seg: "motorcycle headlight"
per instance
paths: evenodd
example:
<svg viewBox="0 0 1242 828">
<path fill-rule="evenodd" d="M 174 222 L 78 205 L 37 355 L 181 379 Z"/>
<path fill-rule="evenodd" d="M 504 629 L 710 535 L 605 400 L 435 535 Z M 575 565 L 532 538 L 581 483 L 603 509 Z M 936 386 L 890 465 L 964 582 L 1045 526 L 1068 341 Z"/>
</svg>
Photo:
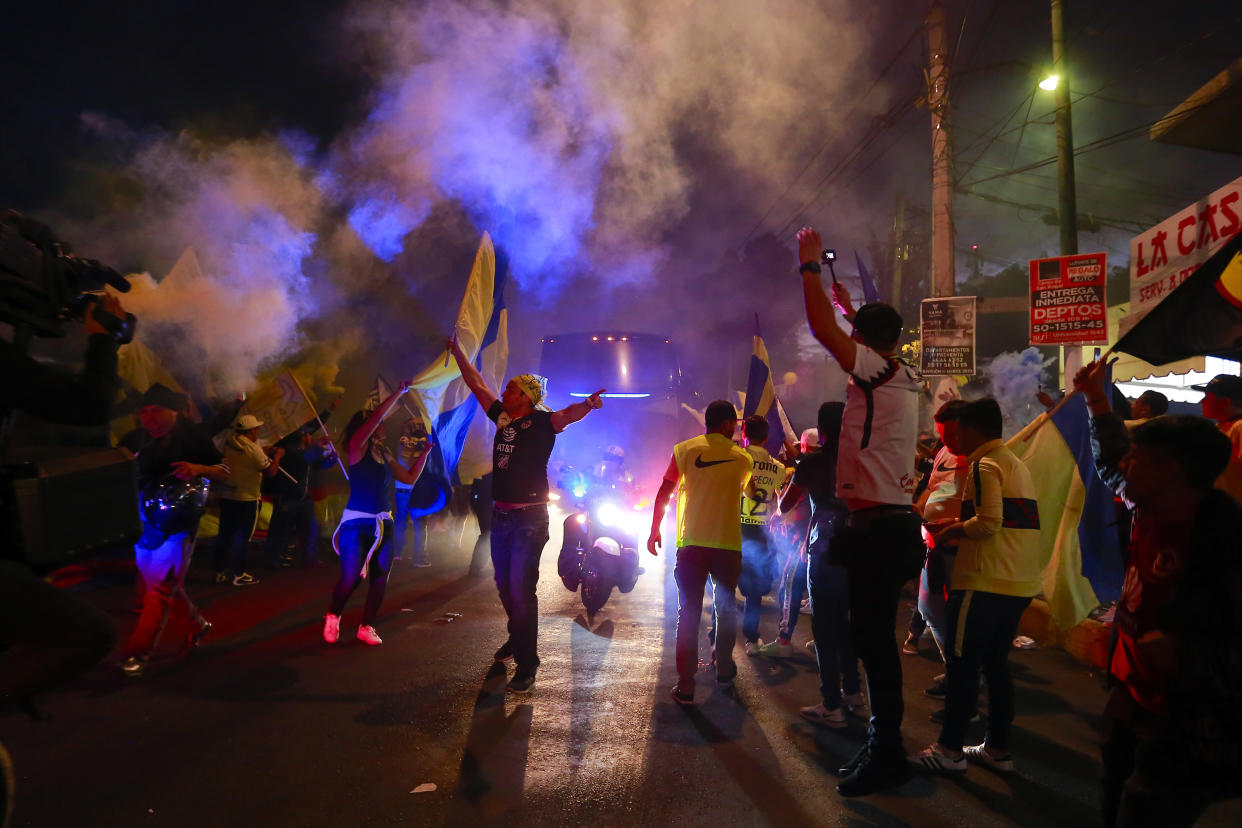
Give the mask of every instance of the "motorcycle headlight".
<svg viewBox="0 0 1242 828">
<path fill-rule="evenodd" d="M 614 504 L 610 502 L 605 502 L 597 507 L 596 516 L 597 522 L 602 526 L 612 528 L 619 528 L 624 517 L 620 509 Z"/>
</svg>

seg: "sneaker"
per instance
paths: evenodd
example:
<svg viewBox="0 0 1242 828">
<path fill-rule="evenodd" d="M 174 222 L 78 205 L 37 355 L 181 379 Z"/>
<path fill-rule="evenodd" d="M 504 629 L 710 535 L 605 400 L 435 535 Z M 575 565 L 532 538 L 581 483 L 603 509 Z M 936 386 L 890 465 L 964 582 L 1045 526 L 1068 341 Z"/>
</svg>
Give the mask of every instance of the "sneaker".
<svg viewBox="0 0 1242 828">
<path fill-rule="evenodd" d="M 924 695 L 930 698 L 943 700 L 947 695 L 947 679 L 943 673 L 933 679 L 933 684 L 924 690 Z"/>
<path fill-rule="evenodd" d="M 195 625 L 194 624 L 187 638 L 187 647 L 190 649 L 197 648 L 203 639 L 213 628 L 213 624 L 205 618 L 200 617 Z"/>
<path fill-rule="evenodd" d="M 432 566 L 432 562 L 428 560 L 414 560 L 411 565 L 417 568 L 426 568 Z"/>
<path fill-rule="evenodd" d="M 494 654 L 494 661 L 500 662 L 513 660 L 514 655 L 511 641 L 507 640 Z"/>
<path fill-rule="evenodd" d="M 382 639 L 378 634 L 374 627 L 369 625 L 360 625 L 357 630 L 356 638 L 371 646 L 376 646 L 382 644 Z"/>
<path fill-rule="evenodd" d="M 789 641 L 779 639 L 757 648 L 757 655 L 769 658 L 791 658 L 793 650 L 792 646 Z"/>
<path fill-rule="evenodd" d="M 911 633 L 907 635 L 907 636 L 901 648 L 901 652 L 906 655 L 916 655 L 919 653 L 918 644 L 919 639 Z"/>
<path fill-rule="evenodd" d="M 886 758 L 876 753 L 874 747 L 866 759 L 849 775 L 837 785 L 837 790 L 842 796 L 849 797 L 863 796 L 904 783 L 910 777 L 910 765 L 900 756 Z"/>
<path fill-rule="evenodd" d="M 799 610 L 799 614 L 812 615 L 812 610 L 808 599 L 804 599 L 800 605 Z"/>
<path fill-rule="evenodd" d="M 843 777 L 847 777 L 854 773 L 863 764 L 868 761 L 874 744 L 870 736 L 859 749 L 854 756 L 837 770 L 838 776 Z"/>
<path fill-rule="evenodd" d="M 281 568 L 292 568 L 294 565 L 294 560 L 292 555 L 286 554 L 279 559 L 278 566 Z"/>
<path fill-rule="evenodd" d="M 800 715 L 805 719 L 811 722 L 835 729 L 843 728 L 847 725 L 844 713 L 840 707 L 830 710 L 822 704 L 800 708 Z"/>
<path fill-rule="evenodd" d="M 963 752 L 966 759 L 984 764 L 1000 772 L 1013 772 L 1014 766 L 1011 754 L 1007 752 L 1000 756 L 994 756 L 985 743 L 982 744 L 964 747 Z"/>
<path fill-rule="evenodd" d="M 809 650 L 813 652 L 815 651 L 815 643 L 814 639 L 811 639 L 806 642 L 805 647 Z"/>
<path fill-rule="evenodd" d="M 323 632 L 323 637 L 326 643 L 336 643 L 339 638 L 340 615 L 326 614 Z"/>
<path fill-rule="evenodd" d="M 229 578 L 226 572 L 220 571 L 215 573 L 214 578 L 214 582 L 217 584 L 223 584 L 228 582 Z"/>
<path fill-rule="evenodd" d="M 761 638 L 754 641 L 746 641 L 744 645 L 745 654 L 749 656 L 755 656 L 760 654 L 760 649 L 766 646 Z"/>
<path fill-rule="evenodd" d="M 943 724 L 947 714 L 946 710 L 943 708 L 933 712 L 929 717 L 930 721 L 937 724 Z M 971 714 L 970 723 L 975 723 L 981 721 L 981 716 L 977 709 Z"/>
<path fill-rule="evenodd" d="M 535 683 L 535 675 L 528 676 L 516 675 L 506 684 L 506 690 L 510 692 L 523 694 L 531 692 Z"/>
<path fill-rule="evenodd" d="M 246 586 L 258 584 L 261 580 L 249 573 L 244 572 L 232 578 L 232 584 L 235 586 Z"/>
<path fill-rule="evenodd" d="M 853 694 L 842 694 L 842 704 L 848 712 L 858 715 L 863 715 L 867 708 L 867 702 L 865 697 L 861 690 Z"/>
<path fill-rule="evenodd" d="M 912 765 L 920 770 L 930 773 L 964 773 L 967 768 L 967 761 L 964 751 L 959 758 L 954 758 L 949 751 L 938 743 L 934 744 L 910 756 L 909 760 Z"/>
<path fill-rule="evenodd" d="M 127 676 L 132 677 L 139 677 L 144 674 L 147 661 L 144 659 L 136 657 L 128 657 L 120 666 L 121 671 Z"/>
<path fill-rule="evenodd" d="M 688 692 L 682 691 L 679 687 L 675 686 L 670 690 L 670 696 L 675 702 L 681 705 L 694 705 L 694 696 L 692 692 Z"/>
</svg>

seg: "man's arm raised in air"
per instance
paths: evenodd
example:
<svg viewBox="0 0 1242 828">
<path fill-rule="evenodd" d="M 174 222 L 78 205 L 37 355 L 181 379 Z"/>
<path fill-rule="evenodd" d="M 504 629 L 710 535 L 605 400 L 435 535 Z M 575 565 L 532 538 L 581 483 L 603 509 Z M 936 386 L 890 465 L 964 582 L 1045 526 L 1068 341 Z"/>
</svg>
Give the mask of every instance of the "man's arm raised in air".
<svg viewBox="0 0 1242 828">
<path fill-rule="evenodd" d="M 834 299 L 830 301 L 823 289 L 819 270 L 822 242 L 820 235 L 813 228 L 805 227 L 797 233 L 800 265 L 816 265 L 812 268 L 801 269 L 805 305 L 808 321 L 812 334 L 830 352 L 845 371 L 850 372 L 854 369 L 856 345 L 849 333 L 838 326 L 833 308 L 834 300 L 850 320 L 854 315 L 848 292 L 839 282 L 833 286 Z"/>
<path fill-rule="evenodd" d="M 498 398 L 497 394 L 487 386 L 486 382 L 475 366 L 471 364 L 457 342 L 456 337 L 452 337 L 446 341 L 446 347 L 453 356 L 458 366 L 463 380 L 479 402 L 485 413 Z"/>
<path fill-rule="evenodd" d="M 672 494 L 680 478 L 680 472 L 674 455 L 671 459 L 654 501 L 653 516 L 651 530 L 647 543 L 647 548 L 651 555 L 658 555 L 658 548 L 663 545 L 661 533 L 661 526 Z"/>
<path fill-rule="evenodd" d="M 591 411 L 602 407 L 601 395 L 607 390 L 602 388 L 581 402 L 572 404 L 561 410 L 551 413 L 551 423 L 557 432 L 561 431 L 567 426 L 582 419 Z"/>
</svg>

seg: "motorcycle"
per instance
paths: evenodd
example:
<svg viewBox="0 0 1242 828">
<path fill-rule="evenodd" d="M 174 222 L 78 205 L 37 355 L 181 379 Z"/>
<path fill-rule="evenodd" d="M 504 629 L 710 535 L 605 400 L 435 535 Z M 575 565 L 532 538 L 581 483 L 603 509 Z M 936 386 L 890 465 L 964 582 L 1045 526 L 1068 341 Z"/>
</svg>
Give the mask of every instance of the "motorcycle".
<svg viewBox="0 0 1242 828">
<path fill-rule="evenodd" d="M 632 494 L 621 486 L 595 483 L 580 474 L 572 474 L 564 489 L 570 496 L 569 503 L 572 507 L 563 524 L 563 544 L 558 560 L 558 572 L 565 587 L 572 592 L 580 591 L 584 607 L 590 619 L 606 604 L 615 586 L 621 593 L 630 593 L 644 570 L 638 564 L 637 541 L 646 529 L 647 514 L 634 505 Z"/>
</svg>

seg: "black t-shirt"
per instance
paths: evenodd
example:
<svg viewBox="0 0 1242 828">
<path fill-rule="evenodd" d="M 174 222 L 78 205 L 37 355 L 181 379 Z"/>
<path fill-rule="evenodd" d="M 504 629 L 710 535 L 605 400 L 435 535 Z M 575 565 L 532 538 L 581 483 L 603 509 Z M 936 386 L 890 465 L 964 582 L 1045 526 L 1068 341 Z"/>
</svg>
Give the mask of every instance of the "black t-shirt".
<svg viewBox="0 0 1242 828">
<path fill-rule="evenodd" d="M 145 429 L 136 429 L 130 432 L 119 441 L 121 445 L 137 455 L 138 483 L 142 490 L 160 482 L 171 474 L 171 463 L 182 461 L 209 466 L 221 463 L 222 455 L 205 431 L 198 424 L 179 416 L 172 429 L 161 438 L 153 439 Z"/>
<path fill-rule="evenodd" d="M 824 551 L 831 534 L 826 525 L 846 514 L 847 510 L 843 501 L 836 497 L 836 454 L 820 450 L 802 456 L 797 464 L 792 481 L 807 493 L 812 505 L 811 525 L 808 537 L 808 552 L 817 553 Z"/>
<path fill-rule="evenodd" d="M 493 500 L 503 503 L 527 503 L 546 502 L 548 498 L 547 464 L 555 441 L 556 431 L 552 425 L 550 412 L 539 410 L 512 422 L 503 412 L 501 403 L 498 399 L 488 409 L 487 416 L 497 424 L 493 455 Z"/>
</svg>

